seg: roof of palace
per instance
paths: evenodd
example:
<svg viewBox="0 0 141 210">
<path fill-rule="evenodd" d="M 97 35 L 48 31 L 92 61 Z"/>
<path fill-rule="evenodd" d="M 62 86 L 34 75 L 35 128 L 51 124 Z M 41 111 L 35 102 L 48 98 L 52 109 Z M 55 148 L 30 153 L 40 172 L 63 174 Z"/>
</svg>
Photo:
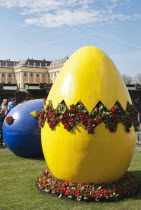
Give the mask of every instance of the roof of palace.
<svg viewBox="0 0 141 210">
<path fill-rule="evenodd" d="M 68 57 L 64 57 L 66 58 L 59 59 L 52 61 L 51 60 L 50 67 L 61 66 L 68 60 Z"/>
<path fill-rule="evenodd" d="M 28 59 L 21 61 L 17 64 L 22 66 L 26 65 L 24 66 L 34 66 L 38 67 L 39 66 L 46 67 L 50 65 L 51 61 L 48 61 L 44 59 L 43 60 L 31 59 Z"/>
<path fill-rule="evenodd" d="M 6 60 L 0 60 L 0 67 L 3 67 L 8 68 L 8 67 L 12 68 L 22 66 L 36 67 L 39 68 L 39 67 L 44 68 L 50 68 L 54 67 L 63 66 L 66 61 L 67 61 L 68 57 L 63 57 L 65 58 L 55 60 L 53 61 L 49 61 L 45 59 L 41 60 L 33 59 L 28 59 L 30 58 L 17 62 L 19 61 L 11 61 L 10 59 Z"/>
<path fill-rule="evenodd" d="M 19 62 L 17 61 L 12 61 L 9 59 L 7 60 L 0 60 L 0 67 L 13 67 Z"/>
</svg>

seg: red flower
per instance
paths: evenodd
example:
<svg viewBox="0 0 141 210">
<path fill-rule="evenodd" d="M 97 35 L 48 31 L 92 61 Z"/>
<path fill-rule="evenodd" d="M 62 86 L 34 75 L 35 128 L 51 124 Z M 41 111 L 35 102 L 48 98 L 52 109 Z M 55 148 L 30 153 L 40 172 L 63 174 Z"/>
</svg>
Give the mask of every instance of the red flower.
<svg viewBox="0 0 141 210">
<path fill-rule="evenodd" d="M 120 195 L 122 195 L 122 192 L 123 191 L 119 190 L 116 192 Z"/>
<path fill-rule="evenodd" d="M 54 189 L 57 194 L 59 190 L 59 187 L 57 186 L 55 186 Z"/>
<path fill-rule="evenodd" d="M 75 114 L 76 113 L 76 109 L 74 108 L 70 108 L 70 112 L 71 114 Z"/>
<path fill-rule="evenodd" d="M 65 195 L 71 195 L 72 194 L 72 190 L 68 189 L 65 191 Z"/>
<path fill-rule="evenodd" d="M 39 111 L 39 118 L 44 118 L 45 112 L 41 111 L 40 113 Z"/>
<path fill-rule="evenodd" d="M 82 184 L 82 187 L 87 187 L 89 185 L 87 184 Z"/>
<path fill-rule="evenodd" d="M 70 183 L 72 184 L 72 187 L 76 188 L 77 186 L 78 185 L 74 183 Z"/>
<path fill-rule="evenodd" d="M 115 131 L 115 129 L 113 125 L 112 124 L 109 128 L 109 129 L 111 132 Z"/>
<path fill-rule="evenodd" d="M 69 184 L 68 180 L 67 182 L 66 180 L 63 184 L 66 186 L 70 185 Z"/>
<path fill-rule="evenodd" d="M 40 123 L 38 123 L 39 128 L 40 127 L 42 127 L 44 126 Z"/>
<path fill-rule="evenodd" d="M 111 110 L 114 114 L 115 113 L 117 112 L 117 109 L 114 107 L 112 107 Z"/>
<path fill-rule="evenodd" d="M 97 120 L 96 118 L 96 123 L 97 125 L 101 123 L 102 121 L 101 117 L 100 119 L 99 117 Z"/>
<path fill-rule="evenodd" d="M 84 196 L 90 197 L 90 190 L 86 189 L 83 193 Z"/>
<path fill-rule="evenodd" d="M 64 128 L 68 130 L 69 132 L 71 129 L 70 125 L 66 123 L 64 126 Z"/>
<path fill-rule="evenodd" d="M 114 123 L 114 125 L 118 124 L 118 120 L 116 120 L 112 123 Z"/>
<path fill-rule="evenodd" d="M 124 186 L 123 189 L 126 193 L 128 191 L 128 187 Z"/>
<path fill-rule="evenodd" d="M 75 192 L 75 196 L 78 197 L 80 194 L 81 196 L 81 192 L 80 189 L 77 189 Z"/>
<path fill-rule="evenodd" d="M 94 198 L 99 199 L 100 197 L 100 193 L 98 191 L 94 191 L 93 194 Z"/>
<path fill-rule="evenodd" d="M 42 182 L 39 184 L 43 187 L 46 187 L 46 183 Z"/>
<path fill-rule="evenodd" d="M 93 119 L 88 119 L 88 124 L 90 124 L 94 123 Z"/>
<path fill-rule="evenodd" d="M 51 189 L 52 188 L 52 184 L 48 185 L 48 188 Z"/>
<path fill-rule="evenodd" d="M 110 116 L 110 120 L 112 121 L 115 117 L 112 113 Z"/>
<path fill-rule="evenodd" d="M 101 189 L 100 192 L 101 192 L 103 196 L 107 196 L 107 190 L 105 189 Z"/>
<path fill-rule="evenodd" d="M 49 123 L 50 128 L 52 129 L 55 125 L 55 121 L 53 121 Z"/>
<path fill-rule="evenodd" d="M 130 113 L 130 116 L 131 118 L 134 117 L 134 114 Z"/>
<path fill-rule="evenodd" d="M 123 118 L 122 117 L 122 121 L 125 121 L 127 119 Z"/>
<path fill-rule="evenodd" d="M 65 193 L 66 189 L 65 187 L 60 187 L 60 191 L 63 193 Z"/>
<path fill-rule="evenodd" d="M 93 133 L 93 127 L 91 126 L 87 126 L 88 133 L 92 133 L 91 134 Z"/>
<path fill-rule="evenodd" d="M 8 116 L 10 117 L 6 117 L 6 123 L 9 125 L 13 123 L 14 119 L 12 116 Z"/>
<path fill-rule="evenodd" d="M 75 118 L 69 118 L 68 121 L 69 123 L 73 123 L 74 119 Z"/>
<path fill-rule="evenodd" d="M 66 111 L 63 115 L 63 118 L 68 118 L 69 116 L 69 112 Z"/>
<path fill-rule="evenodd" d="M 58 180 L 56 184 L 58 185 L 62 185 L 62 181 Z"/>
</svg>

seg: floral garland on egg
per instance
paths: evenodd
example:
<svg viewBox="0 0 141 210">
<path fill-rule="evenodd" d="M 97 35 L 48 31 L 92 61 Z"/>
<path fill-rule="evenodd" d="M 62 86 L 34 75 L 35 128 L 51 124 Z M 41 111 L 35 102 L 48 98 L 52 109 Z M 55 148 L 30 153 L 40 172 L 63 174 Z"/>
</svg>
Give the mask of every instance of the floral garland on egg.
<svg viewBox="0 0 141 210">
<path fill-rule="evenodd" d="M 118 123 L 122 123 L 124 125 L 126 132 L 130 132 L 130 129 L 133 124 L 135 131 L 139 130 L 138 129 L 137 112 L 134 105 L 127 102 L 127 106 L 125 111 L 117 100 L 113 107 L 109 110 L 105 107 L 101 101 L 99 101 L 92 111 L 92 112 L 89 113 L 83 103 L 80 100 L 75 106 L 74 104 L 70 106 L 69 110 L 64 100 L 60 103 L 59 103 L 56 109 L 54 109 L 51 101 L 50 100 L 48 105 L 45 104 L 41 111 L 37 114 L 36 112 L 36 118 L 38 115 L 39 120 L 38 123 L 39 127 L 43 127 L 46 121 L 48 124 L 52 131 L 59 122 L 63 124 L 65 129 L 69 131 L 72 131 L 75 126 L 79 123 L 80 123 L 85 126 L 85 128 L 88 132 L 88 134 L 93 134 L 95 129 L 99 124 L 103 122 L 105 126 L 109 131 L 114 132 L 117 130 Z M 33 112 L 30 114 L 33 116 Z"/>
</svg>

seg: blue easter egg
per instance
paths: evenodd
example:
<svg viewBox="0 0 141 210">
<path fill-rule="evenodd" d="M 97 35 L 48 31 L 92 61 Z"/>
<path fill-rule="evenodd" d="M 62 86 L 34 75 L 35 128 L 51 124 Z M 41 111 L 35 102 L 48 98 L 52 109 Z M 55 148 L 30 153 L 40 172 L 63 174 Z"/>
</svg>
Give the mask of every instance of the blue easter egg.
<svg viewBox="0 0 141 210">
<path fill-rule="evenodd" d="M 34 158 L 42 157 L 43 156 L 41 144 L 41 140 L 40 129 L 38 126 L 38 118 L 35 118 L 30 115 L 30 113 L 36 110 L 39 111 L 42 109 L 43 105 L 43 99 L 34 99 L 36 100 L 31 100 L 24 103 L 16 106 L 9 112 L 4 121 L 3 126 L 3 134 L 4 140 L 7 146 L 15 155 L 23 157 Z M 12 116 L 14 119 L 12 123 L 7 125 L 6 118 L 10 116 Z"/>
</svg>

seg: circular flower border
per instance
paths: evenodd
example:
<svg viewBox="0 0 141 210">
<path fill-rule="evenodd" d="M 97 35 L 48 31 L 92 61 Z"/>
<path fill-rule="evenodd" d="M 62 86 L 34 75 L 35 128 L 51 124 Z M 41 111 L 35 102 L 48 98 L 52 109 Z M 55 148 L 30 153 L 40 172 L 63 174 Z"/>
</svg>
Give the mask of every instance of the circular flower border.
<svg viewBox="0 0 141 210">
<path fill-rule="evenodd" d="M 73 183 L 55 178 L 52 174 L 49 169 L 47 169 L 42 172 L 36 181 L 36 185 L 39 191 L 48 195 L 56 196 L 60 198 L 71 199 L 69 200 L 80 201 L 92 201 L 96 202 L 105 201 L 116 201 L 133 196 L 134 195 L 138 192 L 139 187 L 139 183 L 137 179 L 130 172 L 126 172 L 124 176 L 120 179 L 116 181 L 110 183 L 102 184 L 81 184 Z"/>
</svg>

